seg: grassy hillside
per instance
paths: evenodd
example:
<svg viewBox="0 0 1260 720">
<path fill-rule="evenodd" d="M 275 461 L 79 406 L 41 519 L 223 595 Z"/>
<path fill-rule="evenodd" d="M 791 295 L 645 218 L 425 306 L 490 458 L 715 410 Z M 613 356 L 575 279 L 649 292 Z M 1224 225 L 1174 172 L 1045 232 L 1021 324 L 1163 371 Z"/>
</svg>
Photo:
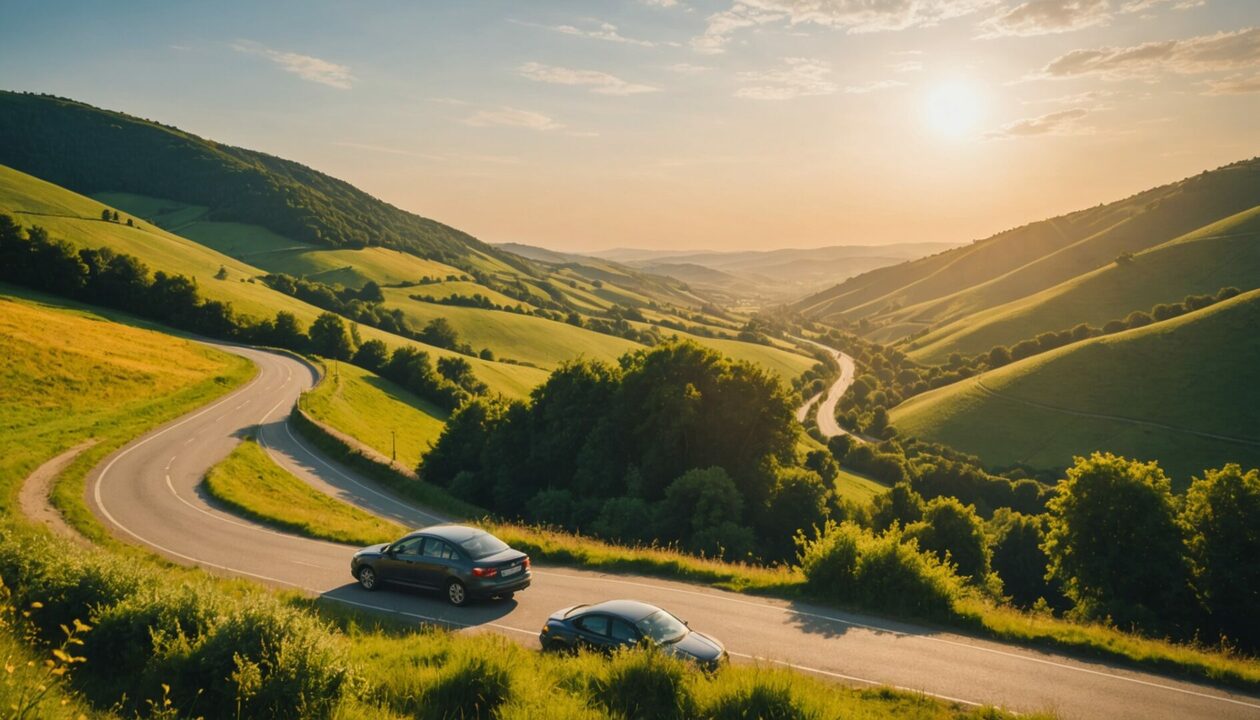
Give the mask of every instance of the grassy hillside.
<svg viewBox="0 0 1260 720">
<path fill-rule="evenodd" d="M 1133 256 L 1131 264 L 1112 263 L 1038 293 L 978 313 L 942 327 L 918 339 L 909 346 L 911 358 L 923 362 L 942 362 L 952 351 L 967 355 L 983 352 L 996 345 L 1010 345 L 1043 332 L 1064 330 L 1082 322 L 1100 327 L 1110 320 L 1122 318 L 1134 310 L 1146 310 L 1160 303 L 1174 303 L 1191 294 L 1213 294 L 1222 287 L 1233 286 L 1246 291 L 1260 286 L 1260 205 Z"/>
<path fill-rule="evenodd" d="M 176 337 L 129 324 L 113 323 L 104 315 L 0 284 L 0 490 L 5 507 L 9 505 L 18 482 L 38 465 L 87 438 L 96 437 L 102 441 L 85 455 L 95 461 L 142 431 L 204 403 L 246 381 L 254 371 L 247 361 Z M 82 471 L 91 466 L 79 462 Z"/>
<path fill-rule="evenodd" d="M 1021 463 L 1042 469 L 1068 466 L 1074 456 L 1101 449 L 1145 460 L 1156 460 L 1184 487 L 1192 473 L 1234 461 L 1248 467 L 1260 466 L 1260 408 L 1254 388 L 1260 387 L 1260 364 L 1254 361 L 1260 349 L 1260 291 L 1252 291 L 1208 308 L 1164 322 L 1063 347 L 913 398 L 892 411 L 891 420 L 902 434 L 942 442 L 978 456 L 987 464 L 1001 466 Z"/>
<path fill-rule="evenodd" d="M 42 225 L 53 236 L 80 247 L 108 246 L 116 251 L 135 255 L 155 270 L 184 274 L 196 279 L 200 292 L 209 299 L 231 302 L 239 312 L 256 317 L 269 317 L 280 311 L 292 312 L 304 325 L 309 325 L 323 310 L 273 290 L 250 279 L 266 273 L 262 269 L 220 253 L 210 248 L 141 221 L 134 227 L 99 220 L 101 210 L 107 207 L 99 202 L 6 167 L 0 166 L 0 210 L 14 213 L 20 223 Z M 537 369 L 469 358 L 477 375 L 495 390 L 514 397 L 523 396 L 546 375 Z M 365 326 L 360 326 L 363 339 L 383 339 L 389 346 L 414 345 L 437 357 L 454 354 L 448 351 L 418 343 Z M 220 267 L 227 269 L 227 280 L 214 279 Z"/>
<path fill-rule="evenodd" d="M 323 380 L 317 387 L 302 396 L 301 407 L 313 417 L 373 448 L 388 459 L 397 444 L 397 462 L 408 468 L 416 467 L 422 454 L 441 432 L 446 415 L 442 410 L 410 393 L 393 383 L 366 370 L 342 363 L 334 370 L 330 364 L 325 364 Z"/>
<path fill-rule="evenodd" d="M 864 318 L 891 326 L 882 339 L 904 336 L 929 324 L 947 321 L 1034 293 L 1105 265 L 1122 252 L 1138 252 L 1260 204 L 1260 160 L 1248 160 L 1147 191 L 1123 200 L 1014 229 L 984 240 L 923 259 L 867 273 L 797 303 L 796 309 L 823 320 L 856 320 Z"/>
<path fill-rule="evenodd" d="M 467 264 L 473 251 L 497 256 L 499 252 L 454 228 L 401 210 L 336 179 L 302 165 L 254 151 L 219 144 L 158 123 L 53 96 L 0 92 L 0 162 L 84 194 L 110 191 L 171 198 L 186 204 L 209 207 L 209 219 L 257 224 L 294 241 L 321 246 L 358 247 L 377 245 L 403 250 L 434 259 Z"/>
</svg>

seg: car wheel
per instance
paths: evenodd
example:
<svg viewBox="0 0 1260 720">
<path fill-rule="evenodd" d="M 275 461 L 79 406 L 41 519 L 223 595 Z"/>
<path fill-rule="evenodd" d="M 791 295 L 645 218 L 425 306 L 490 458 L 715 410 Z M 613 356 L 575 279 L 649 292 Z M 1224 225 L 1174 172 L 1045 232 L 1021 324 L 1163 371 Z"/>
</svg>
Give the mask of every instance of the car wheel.
<svg viewBox="0 0 1260 720">
<path fill-rule="evenodd" d="M 369 566 L 364 566 L 358 571 L 357 578 L 359 583 L 362 588 L 368 591 L 374 591 L 378 586 L 378 579 L 374 570 Z"/>
<path fill-rule="evenodd" d="M 455 606 L 462 606 L 466 604 L 468 599 L 465 586 L 459 580 L 450 580 L 447 585 L 447 598 L 450 603 Z"/>
</svg>

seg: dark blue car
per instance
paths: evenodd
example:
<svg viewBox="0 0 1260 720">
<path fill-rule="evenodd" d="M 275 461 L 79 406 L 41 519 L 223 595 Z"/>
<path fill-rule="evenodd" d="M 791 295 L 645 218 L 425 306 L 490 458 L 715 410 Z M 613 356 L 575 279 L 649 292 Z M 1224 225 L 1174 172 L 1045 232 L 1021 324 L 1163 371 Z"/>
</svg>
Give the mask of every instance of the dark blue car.
<svg viewBox="0 0 1260 720">
<path fill-rule="evenodd" d="M 442 525 L 415 531 L 392 543 L 373 545 L 356 552 L 351 561 L 351 573 L 365 590 L 373 591 L 384 583 L 442 591 L 451 604 L 461 607 L 470 599 L 495 597 L 508 599 L 531 584 L 530 560 L 526 554 L 513 549 L 492 535 L 477 528 L 458 525 Z"/>
<path fill-rule="evenodd" d="M 729 659 L 724 645 L 715 638 L 690 629 L 686 622 L 659 607 L 633 600 L 614 600 L 592 605 L 580 605 L 557 611 L 547 621 L 540 634 L 540 641 L 545 651 L 557 651 L 585 649 L 604 651 L 646 643 L 656 646 L 674 656 L 693 661 L 707 669 L 716 669 Z"/>
</svg>

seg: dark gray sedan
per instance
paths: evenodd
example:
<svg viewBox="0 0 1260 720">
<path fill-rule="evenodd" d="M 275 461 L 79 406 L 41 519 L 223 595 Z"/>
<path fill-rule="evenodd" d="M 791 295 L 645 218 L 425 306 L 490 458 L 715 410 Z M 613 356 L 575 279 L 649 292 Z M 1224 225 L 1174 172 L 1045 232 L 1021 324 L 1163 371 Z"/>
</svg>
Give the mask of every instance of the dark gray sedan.
<svg viewBox="0 0 1260 720">
<path fill-rule="evenodd" d="M 356 552 L 351 561 L 351 573 L 365 590 L 376 590 L 384 583 L 443 591 L 451 604 L 462 607 L 469 599 L 495 597 L 507 599 L 531 584 L 530 562 L 527 555 L 510 547 L 492 535 L 478 528 L 456 525 L 443 525 L 412 532 L 396 542 L 371 546 Z"/>
<path fill-rule="evenodd" d="M 656 606 L 634 600 L 614 600 L 592 605 L 580 605 L 557 611 L 547 621 L 539 637 L 544 650 L 574 650 L 582 648 L 605 651 L 634 646 L 644 642 L 652 644 L 677 657 L 693 661 L 707 669 L 716 669 L 729 659 L 723 644 L 711 636 L 691 630 L 685 621 Z"/>
</svg>

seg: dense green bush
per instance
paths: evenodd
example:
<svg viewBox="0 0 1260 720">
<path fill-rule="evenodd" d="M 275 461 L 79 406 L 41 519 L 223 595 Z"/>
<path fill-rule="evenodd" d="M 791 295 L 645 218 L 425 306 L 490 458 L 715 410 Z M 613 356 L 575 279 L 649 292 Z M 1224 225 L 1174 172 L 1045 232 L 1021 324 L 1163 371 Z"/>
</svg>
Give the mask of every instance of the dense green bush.
<svg viewBox="0 0 1260 720">
<path fill-rule="evenodd" d="M 840 524 L 829 523 L 817 538 L 800 538 L 800 565 L 805 575 L 807 588 L 819 597 L 835 602 L 854 604 L 891 613 L 931 619 L 947 619 L 954 616 L 954 602 L 964 594 L 962 583 L 949 567 L 919 550 L 913 541 L 906 542 L 896 528 L 877 536 L 849 522 Z"/>
<path fill-rule="evenodd" d="M 954 497 L 932 499 L 926 504 L 922 520 L 905 527 L 905 536 L 917 541 L 920 548 L 935 555 L 943 562 L 953 563 L 960 575 L 968 577 L 974 582 L 983 583 L 989 574 L 991 555 L 983 525 L 972 506 L 965 506 Z"/>
</svg>

